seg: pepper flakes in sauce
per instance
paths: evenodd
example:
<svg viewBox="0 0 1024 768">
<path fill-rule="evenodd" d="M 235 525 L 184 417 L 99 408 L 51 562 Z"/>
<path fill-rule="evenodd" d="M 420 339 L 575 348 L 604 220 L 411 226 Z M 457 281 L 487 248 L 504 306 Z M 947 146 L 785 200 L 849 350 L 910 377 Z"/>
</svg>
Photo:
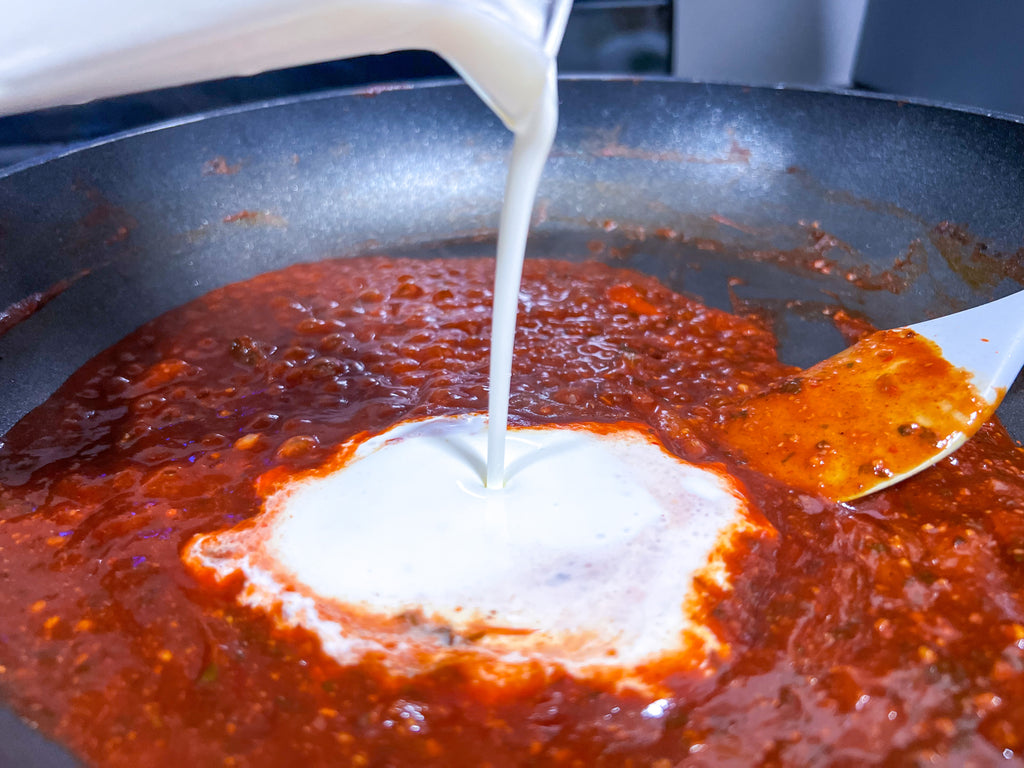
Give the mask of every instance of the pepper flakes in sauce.
<svg viewBox="0 0 1024 768">
<path fill-rule="evenodd" d="M 255 514 L 274 481 L 322 466 L 333 449 L 364 429 L 379 431 L 403 419 L 485 410 L 491 263 L 487 260 L 423 261 L 357 258 L 296 266 L 218 290 L 156 319 L 91 361 L 6 435 L 0 458 L 0 690 L 11 705 L 88 762 L 100 766 L 252 765 L 539 766 L 959 765 L 1013 764 L 1024 749 L 1024 452 L 993 422 L 948 461 L 860 502 L 842 506 L 764 475 L 733 459 L 716 430 L 720 412 L 795 372 L 775 359 L 773 336 L 753 324 L 675 294 L 648 276 L 595 264 L 527 261 L 510 401 L 513 420 L 520 424 L 635 421 L 652 425 L 668 449 L 693 461 L 719 462 L 740 481 L 779 535 L 770 548 L 755 540 L 729 554 L 733 583 L 726 594 L 703 588 L 707 624 L 731 650 L 704 670 L 665 671 L 665 694 L 656 699 L 539 670 L 507 692 L 472 683 L 457 664 L 409 679 L 391 677 L 372 661 L 340 668 L 303 631 L 281 632 L 271 617 L 237 606 L 234 585 L 199 582 L 180 562 L 180 549 L 197 533 L 225 529 Z"/>
</svg>

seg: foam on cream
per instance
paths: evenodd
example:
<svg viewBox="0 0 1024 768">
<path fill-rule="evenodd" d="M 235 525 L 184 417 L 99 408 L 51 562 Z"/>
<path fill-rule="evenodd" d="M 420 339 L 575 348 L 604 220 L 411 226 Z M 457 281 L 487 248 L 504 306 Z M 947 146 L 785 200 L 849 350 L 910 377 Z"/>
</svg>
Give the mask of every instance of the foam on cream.
<svg viewBox="0 0 1024 768">
<path fill-rule="evenodd" d="M 510 429 L 504 489 L 485 488 L 487 419 L 475 416 L 409 422 L 342 449 L 343 467 L 325 477 L 299 478 L 269 497 L 260 516 L 227 531 L 196 537 L 184 554 L 189 565 L 223 579 L 240 571 L 246 582 L 239 598 L 246 605 L 278 612 L 284 625 L 305 627 L 319 635 L 326 652 L 347 665 L 373 653 L 393 672 L 415 675 L 454 655 L 481 654 L 491 666 L 542 662 L 582 675 L 615 673 L 621 677 L 667 656 L 686 657 L 699 664 L 709 650 L 725 650 L 695 616 L 692 589 L 696 575 L 726 587 L 727 572 L 721 559 L 736 533 L 754 528 L 742 495 L 727 475 L 681 461 L 640 428 L 602 425 Z"/>
</svg>

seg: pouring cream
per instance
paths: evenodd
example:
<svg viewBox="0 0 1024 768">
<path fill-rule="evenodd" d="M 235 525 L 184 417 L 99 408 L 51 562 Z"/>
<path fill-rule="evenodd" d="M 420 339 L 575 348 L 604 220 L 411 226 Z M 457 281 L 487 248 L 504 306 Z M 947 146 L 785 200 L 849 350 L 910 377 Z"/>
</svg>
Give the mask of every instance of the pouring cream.
<svg viewBox="0 0 1024 768">
<path fill-rule="evenodd" d="M 628 427 L 606 432 L 585 427 L 518 429 L 506 440 L 511 371 L 520 280 L 533 203 L 557 124 L 556 54 L 570 6 L 569 0 L 318 0 L 231 0 L 137 7 L 119 0 L 82 5 L 66 0 L 47 0 L 51 13 L 35 5 L 20 7 L 0 35 L 0 114 L 169 85 L 368 53 L 413 48 L 434 49 L 454 66 L 515 135 L 498 236 L 490 360 L 489 418 L 473 416 L 406 424 L 341 449 L 352 455 L 324 479 L 299 478 L 267 499 L 262 514 L 235 529 L 194 538 L 183 556 L 190 567 L 224 578 L 241 571 L 247 582 L 238 599 L 317 633 L 326 651 L 345 664 L 384 650 L 392 671 L 416 673 L 442 660 L 452 644 L 479 656 L 484 677 L 523 663 L 553 663 L 586 675 L 613 668 L 617 679 L 632 679 L 630 670 L 695 647 L 715 648 L 715 637 L 685 609 L 693 578 L 721 583 L 725 572 L 716 558 L 728 549 L 732 535 L 751 526 L 742 492 L 726 476 L 672 457 L 647 434 Z M 412 612 L 422 614 L 413 631 L 399 620 Z M 376 514 L 365 515 L 370 494 Z M 339 498 L 353 514 L 338 513 Z M 508 443 L 515 461 L 505 463 Z"/>
<path fill-rule="evenodd" d="M 226 0 L 212 4 L 202 0 L 142 5 L 115 0 L 84 4 L 69 0 L 13 6 L 0 33 L 0 115 L 220 77 L 248 74 L 305 63 L 405 49 L 429 49 L 441 55 L 458 71 L 515 135 L 499 228 L 491 355 L 487 487 L 500 488 L 503 483 L 505 438 L 518 290 L 532 209 L 542 171 L 554 138 L 557 121 L 556 58 L 572 0 L 306 0 L 296 3 L 283 0 Z"/>
</svg>

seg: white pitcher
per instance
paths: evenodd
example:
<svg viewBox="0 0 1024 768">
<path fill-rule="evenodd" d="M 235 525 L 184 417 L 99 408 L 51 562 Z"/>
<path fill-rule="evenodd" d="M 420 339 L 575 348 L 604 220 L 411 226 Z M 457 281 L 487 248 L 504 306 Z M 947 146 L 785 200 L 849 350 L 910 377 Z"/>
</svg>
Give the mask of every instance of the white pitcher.
<svg viewBox="0 0 1024 768">
<path fill-rule="evenodd" d="M 572 0 L 213 0 L 170 0 L 166 2 L 124 0 L 0 0 L 0 115 L 230 76 L 246 75 L 281 68 L 360 55 L 407 49 L 427 49 L 439 53 L 462 75 L 511 128 L 521 120 L 541 89 L 561 39 Z"/>
</svg>

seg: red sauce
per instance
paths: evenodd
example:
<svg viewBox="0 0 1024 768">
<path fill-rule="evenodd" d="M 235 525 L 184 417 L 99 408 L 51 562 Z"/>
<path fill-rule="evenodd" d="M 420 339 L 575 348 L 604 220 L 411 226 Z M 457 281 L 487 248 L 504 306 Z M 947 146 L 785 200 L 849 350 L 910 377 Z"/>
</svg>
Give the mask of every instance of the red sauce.
<svg viewBox="0 0 1024 768">
<path fill-rule="evenodd" d="M 974 388 L 969 371 L 952 366 L 942 355 L 937 345 L 907 328 L 876 332 L 836 355 L 788 379 L 730 412 L 722 429 L 726 442 L 739 449 L 750 464 L 794 487 L 842 500 L 857 498 L 886 485 L 921 466 L 944 450 L 948 450 L 996 410 Z"/>
<path fill-rule="evenodd" d="M 509 696 L 468 683 L 456 666 L 411 679 L 388 678 L 372 661 L 345 669 L 325 657 L 307 634 L 279 632 L 270 618 L 238 607 L 232 589 L 197 582 L 178 557 L 193 534 L 230 527 L 260 509 L 256 479 L 317 468 L 348 437 L 410 417 L 485 410 L 491 268 L 490 260 L 428 261 L 353 259 L 298 266 L 221 289 L 157 319 L 89 363 L 7 435 L 0 459 L 0 692 L 14 707 L 91 764 L 109 766 L 253 765 L 454 766 L 656 766 L 843 765 L 989 765 L 1019 756 L 1024 743 L 1024 451 L 993 423 L 965 447 L 929 471 L 857 503 L 840 505 L 754 472 L 714 442 L 722 410 L 794 373 L 774 358 L 774 339 L 763 328 L 672 293 L 650 277 L 594 264 L 530 261 L 524 277 L 510 412 L 517 423 L 639 421 L 653 426 L 669 449 L 688 460 L 725 462 L 779 533 L 771 548 L 753 545 L 732 553 L 733 590 L 706 594 L 709 625 L 731 649 L 706 672 L 666 672 L 663 702 L 554 674 L 538 674 Z"/>
</svg>

